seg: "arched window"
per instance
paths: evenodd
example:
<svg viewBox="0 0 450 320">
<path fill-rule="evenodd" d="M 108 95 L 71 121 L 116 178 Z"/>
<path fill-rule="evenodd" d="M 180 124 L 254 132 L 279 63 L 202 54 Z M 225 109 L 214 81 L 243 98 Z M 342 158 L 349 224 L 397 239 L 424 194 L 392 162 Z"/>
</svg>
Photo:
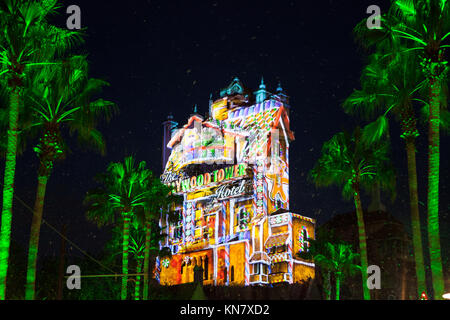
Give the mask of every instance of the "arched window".
<svg viewBox="0 0 450 320">
<path fill-rule="evenodd" d="M 208 256 L 205 256 L 204 263 L 204 279 L 207 280 L 208 280 Z"/>
<path fill-rule="evenodd" d="M 283 207 L 283 203 L 277 198 L 275 202 L 276 209 L 279 209 Z"/>
<path fill-rule="evenodd" d="M 231 266 L 230 277 L 230 281 L 233 282 L 234 280 L 234 266 Z"/>
<path fill-rule="evenodd" d="M 228 269 L 226 266 L 224 269 L 224 282 L 226 283 L 228 279 Z"/>
<path fill-rule="evenodd" d="M 239 226 L 240 229 L 244 229 L 247 227 L 249 219 L 249 215 L 247 211 L 246 210 L 245 206 L 241 206 L 243 207 L 240 207 L 236 217 L 236 221 L 235 222 L 236 226 Z"/>
<path fill-rule="evenodd" d="M 181 274 L 183 274 L 183 269 L 185 265 L 184 261 L 181 265 L 180 275 Z"/>
<path fill-rule="evenodd" d="M 299 233 L 299 244 L 300 252 L 308 251 L 309 244 L 308 241 L 309 236 L 307 230 L 305 226 L 304 225 Z"/>
</svg>

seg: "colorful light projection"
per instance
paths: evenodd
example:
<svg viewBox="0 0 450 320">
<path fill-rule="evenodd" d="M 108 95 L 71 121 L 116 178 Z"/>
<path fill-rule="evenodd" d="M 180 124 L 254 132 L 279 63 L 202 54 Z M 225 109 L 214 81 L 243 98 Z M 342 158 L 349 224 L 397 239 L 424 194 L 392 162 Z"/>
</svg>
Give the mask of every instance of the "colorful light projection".
<svg viewBox="0 0 450 320">
<path fill-rule="evenodd" d="M 259 217 L 264 215 L 267 211 L 266 196 L 265 198 L 264 187 L 264 160 L 260 159 L 256 162 L 254 177 L 255 191 L 254 204 L 255 220 Z"/>
<path fill-rule="evenodd" d="M 269 219 L 270 225 L 274 227 L 287 224 L 289 219 L 288 214 L 278 214 L 280 215 L 271 216 Z"/>
<path fill-rule="evenodd" d="M 183 242 L 185 243 L 189 243 L 194 241 L 194 224 L 195 216 L 194 214 L 195 202 L 185 202 L 185 211 L 186 213 L 184 219 L 184 232 L 185 238 Z"/>
<path fill-rule="evenodd" d="M 239 145 L 234 145 L 235 136 L 243 137 L 236 132 L 224 131 L 225 123 L 218 120 L 218 123 L 209 122 L 205 122 L 198 116 L 194 115 L 189 120 L 187 124 L 173 135 L 167 146 L 173 149 L 166 165 L 166 170 L 179 171 L 185 167 L 194 164 L 205 163 L 209 164 L 216 163 L 233 163 L 235 152 L 240 152 Z"/>
<path fill-rule="evenodd" d="M 227 97 L 224 98 L 219 100 L 212 104 L 211 109 L 212 114 L 213 118 L 219 120 L 223 120 L 228 118 L 228 109 L 227 107 L 228 101 Z"/>
<path fill-rule="evenodd" d="M 288 198 L 289 176 L 287 170 L 287 166 L 284 161 L 280 160 L 280 165 L 277 169 L 276 167 L 269 171 L 266 175 L 267 179 L 268 187 L 270 191 L 269 196 L 272 201 L 278 200 L 286 204 Z"/>
<path fill-rule="evenodd" d="M 171 185 L 176 193 L 185 193 L 193 191 L 203 188 L 210 187 L 218 183 L 235 178 L 243 177 L 246 176 L 246 164 L 237 164 L 235 165 L 205 173 L 197 176 L 192 176 L 188 178 L 184 179 L 179 179 L 171 183 Z"/>
<path fill-rule="evenodd" d="M 309 237 L 307 229 L 304 225 L 299 233 L 299 244 L 300 252 L 303 252 L 308 250 L 309 245 L 308 241 L 307 241 Z"/>
<path fill-rule="evenodd" d="M 163 267 L 168 268 L 170 264 L 170 260 L 167 258 L 166 258 L 162 260 L 162 263 Z"/>
<path fill-rule="evenodd" d="M 293 283 L 295 274 L 314 274 L 311 270 L 297 272 L 298 268 L 313 268 L 313 265 L 301 265 L 293 260 L 293 218 L 302 217 L 289 212 L 271 216 L 279 208 L 289 209 L 289 199 L 288 140 L 295 138 L 289 128 L 288 107 L 278 100 L 270 98 L 248 107 L 245 94 L 228 89 L 223 92 L 236 92 L 236 96 L 222 98 L 211 104 L 210 112 L 212 119 L 203 120 L 200 116 L 194 115 L 183 128 L 173 135 L 168 145 L 173 150 L 166 167 L 163 181 L 173 187 L 174 192 L 184 196 L 181 224 L 170 225 L 170 237 L 175 238 L 168 241 L 173 253 L 172 261 L 180 261 L 176 265 L 162 268 L 160 278 L 163 283 L 184 283 L 191 278 L 178 276 L 182 260 L 186 256 L 195 257 L 196 261 L 203 261 L 208 257 L 208 273 L 211 277 L 203 280 L 209 284 L 231 285 L 236 284 L 262 284 L 282 282 Z M 268 265 L 262 275 L 257 269 L 249 270 L 255 264 L 254 257 L 265 255 L 268 264 L 277 265 L 274 269 Z M 277 252 L 266 253 L 272 242 L 276 244 Z M 230 158 L 234 163 L 220 162 Z M 184 172 L 196 172 L 188 177 Z M 275 236 L 279 233 L 285 234 L 279 239 Z M 280 130 L 279 137 L 273 135 Z M 214 169 L 207 170 L 214 163 Z M 207 172 L 198 173 L 201 168 Z M 301 275 L 295 281 L 302 280 Z"/>
</svg>

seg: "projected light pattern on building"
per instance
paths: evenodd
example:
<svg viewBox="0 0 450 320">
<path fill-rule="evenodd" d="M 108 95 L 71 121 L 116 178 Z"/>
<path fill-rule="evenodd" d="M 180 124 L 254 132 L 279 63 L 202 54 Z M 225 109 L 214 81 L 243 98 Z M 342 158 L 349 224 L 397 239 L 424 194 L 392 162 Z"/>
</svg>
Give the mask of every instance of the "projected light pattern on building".
<svg viewBox="0 0 450 320">
<path fill-rule="evenodd" d="M 268 93 L 262 81 L 258 91 L 250 93 L 236 77 L 231 84 L 220 92 L 220 98 L 215 101 L 210 101 L 209 116 L 205 118 L 197 113 L 192 114 L 185 125 L 180 128 L 171 120 L 164 123 L 164 144 L 163 159 L 165 167 L 161 178 L 164 183 L 172 187 L 173 193 L 183 196 L 183 205 L 177 208 L 179 222 L 170 223 L 162 218 L 160 224 L 167 235 L 160 245 L 169 247 L 173 253 L 170 260 L 157 260 L 156 277 L 163 285 L 176 285 L 194 281 L 194 269 L 202 271 L 203 284 L 220 285 L 265 285 L 283 282 L 292 283 L 314 277 L 314 263 L 296 258 L 296 253 L 306 249 L 304 235 L 314 238 L 315 220 L 289 211 L 289 143 L 295 139 L 290 127 L 288 98 L 279 85 L 275 94 Z"/>
</svg>

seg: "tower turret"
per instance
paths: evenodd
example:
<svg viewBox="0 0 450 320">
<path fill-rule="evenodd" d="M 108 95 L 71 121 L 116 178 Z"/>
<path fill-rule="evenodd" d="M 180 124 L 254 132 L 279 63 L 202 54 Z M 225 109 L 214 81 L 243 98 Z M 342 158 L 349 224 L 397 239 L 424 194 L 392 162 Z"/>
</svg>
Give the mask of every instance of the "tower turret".
<svg viewBox="0 0 450 320">
<path fill-rule="evenodd" d="M 281 86 L 281 82 L 278 82 L 278 86 L 276 90 L 276 94 L 283 103 L 289 104 L 289 98 L 285 93 L 282 87 Z"/>
<path fill-rule="evenodd" d="M 172 133 L 176 128 L 178 124 L 177 122 L 173 121 L 173 115 L 169 114 L 166 121 L 162 123 L 163 127 L 163 131 L 162 152 L 162 168 L 164 171 L 167 162 L 170 155 L 171 151 L 167 146 L 172 136 Z"/>
<path fill-rule="evenodd" d="M 263 76 L 261 79 L 261 83 L 259 87 L 259 90 L 254 93 L 256 97 L 256 103 L 261 103 L 267 98 L 268 94 L 267 90 L 266 92 L 266 87 L 264 83 Z"/>
</svg>

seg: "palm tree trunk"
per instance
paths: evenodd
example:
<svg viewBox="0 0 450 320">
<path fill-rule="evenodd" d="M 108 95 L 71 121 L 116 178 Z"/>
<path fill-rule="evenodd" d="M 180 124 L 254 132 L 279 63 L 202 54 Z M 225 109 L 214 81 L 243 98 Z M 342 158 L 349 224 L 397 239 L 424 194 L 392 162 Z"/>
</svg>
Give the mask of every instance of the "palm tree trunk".
<svg viewBox="0 0 450 320">
<path fill-rule="evenodd" d="M 140 288 L 141 276 L 139 275 L 137 277 L 136 275 L 135 291 L 135 295 L 134 293 L 135 299 L 135 300 L 139 300 L 140 296 Z M 142 261 L 139 257 L 137 263 L 137 273 L 140 274 L 142 271 Z"/>
<path fill-rule="evenodd" d="M 34 300 L 35 296 L 36 267 L 40 233 L 40 227 L 41 227 L 43 211 L 46 188 L 49 176 L 48 175 L 38 176 L 38 183 L 35 202 L 30 235 L 28 256 L 27 275 L 26 281 L 25 300 Z"/>
<path fill-rule="evenodd" d="M 325 281 L 325 290 L 326 300 L 330 300 L 331 298 L 331 272 L 329 270 L 326 272 Z"/>
<path fill-rule="evenodd" d="M 415 262 L 415 266 L 417 281 L 417 298 L 419 298 L 422 292 L 426 290 L 426 285 L 424 263 L 421 231 L 419 210 L 418 203 L 418 190 L 417 179 L 416 156 L 416 150 L 415 139 L 409 136 L 406 140 L 407 163 L 408 169 L 408 179 L 410 198 L 411 221 Z"/>
<path fill-rule="evenodd" d="M 18 134 L 18 125 L 19 111 L 20 93 L 19 89 L 15 89 L 10 93 L 9 116 L 9 125 L 6 158 L 3 189 L 3 203 L 1 220 L 0 241 L 0 300 L 5 300 L 6 284 L 8 265 L 10 242 L 11 227 L 12 221 L 12 212 L 14 188 L 14 182 L 16 163 L 16 158 Z"/>
<path fill-rule="evenodd" d="M 430 260 L 434 295 L 434 299 L 441 299 L 444 292 L 444 286 L 442 265 L 439 230 L 439 182 L 440 140 L 439 134 L 440 118 L 440 108 L 441 80 L 436 76 L 430 76 L 430 83 L 429 131 L 428 142 L 429 146 L 428 159 L 428 235 L 430 255 Z"/>
<path fill-rule="evenodd" d="M 365 225 L 363 217 L 363 213 L 358 184 L 354 188 L 354 198 L 356 210 L 358 230 L 359 241 L 359 245 L 361 261 L 361 268 L 363 292 L 364 300 L 370 300 L 370 294 L 369 290 L 367 286 L 367 272 L 368 264 L 367 251 L 366 236 Z"/>
<path fill-rule="evenodd" d="M 124 214 L 123 231 L 123 248 L 122 267 L 122 271 L 123 277 L 122 275 L 121 292 L 121 300 L 126 300 L 127 298 L 127 286 L 128 276 L 127 278 L 128 272 L 128 259 L 129 237 L 129 230 L 130 218 L 128 214 Z"/>
<path fill-rule="evenodd" d="M 341 275 L 338 273 L 336 273 L 336 300 L 340 300 L 340 281 Z"/>
<path fill-rule="evenodd" d="M 150 220 L 146 220 L 146 236 L 145 240 L 144 257 L 144 274 L 143 295 L 143 300 L 148 300 L 149 280 L 149 263 L 150 257 L 151 225 Z"/>
</svg>

